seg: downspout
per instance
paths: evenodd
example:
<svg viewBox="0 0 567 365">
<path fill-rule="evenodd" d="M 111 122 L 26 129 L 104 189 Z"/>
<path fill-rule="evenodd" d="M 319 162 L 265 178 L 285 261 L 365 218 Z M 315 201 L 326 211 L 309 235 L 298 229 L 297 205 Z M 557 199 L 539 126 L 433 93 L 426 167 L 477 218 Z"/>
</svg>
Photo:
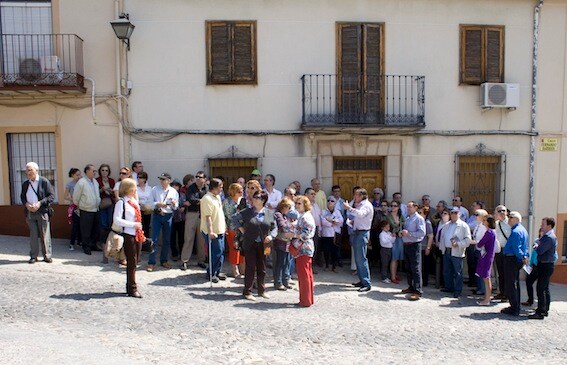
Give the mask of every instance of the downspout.
<svg viewBox="0 0 567 365">
<path fill-rule="evenodd" d="M 96 108 L 95 110 L 96 105 L 95 101 L 96 89 L 96 85 L 95 80 L 89 77 L 84 77 L 84 79 L 90 81 L 92 85 L 91 95 L 91 99 L 92 117 L 93 121 L 96 121 Z"/>
<path fill-rule="evenodd" d="M 532 74 L 532 94 L 531 117 L 531 132 L 534 133 L 530 138 L 530 155 L 529 178 L 529 196 L 528 219 L 528 230 L 531 237 L 534 238 L 534 186 L 535 164 L 535 151 L 536 139 L 535 135 L 536 129 L 537 103 L 537 83 L 538 61 L 539 33 L 539 24 L 540 12 L 544 2 L 544 0 L 539 0 L 534 10 L 533 43 Z"/>
<path fill-rule="evenodd" d="M 118 130 L 119 165 L 120 167 L 125 166 L 124 149 L 124 129 L 123 110 L 121 82 L 121 52 L 123 48 L 122 41 L 116 37 L 115 43 L 116 55 L 115 63 L 116 77 L 116 93 L 118 97 L 117 100 L 117 107 L 119 123 Z M 117 20 L 122 11 L 121 0 L 115 0 L 115 14 Z"/>
</svg>

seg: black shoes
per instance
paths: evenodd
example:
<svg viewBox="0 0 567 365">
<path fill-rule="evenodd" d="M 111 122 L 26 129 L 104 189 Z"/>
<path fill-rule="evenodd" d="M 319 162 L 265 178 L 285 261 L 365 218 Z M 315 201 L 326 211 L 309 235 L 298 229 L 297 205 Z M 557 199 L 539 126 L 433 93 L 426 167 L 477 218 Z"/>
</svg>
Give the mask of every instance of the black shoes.
<svg viewBox="0 0 567 365">
<path fill-rule="evenodd" d="M 358 291 L 359 292 L 367 292 L 371 290 L 371 287 L 367 286 L 363 286 L 359 288 Z"/>
<path fill-rule="evenodd" d="M 504 314 L 514 316 L 519 316 L 519 312 L 516 312 L 512 307 L 508 307 L 503 309 L 502 308 L 501 313 Z"/>
<path fill-rule="evenodd" d="M 84 250 L 83 250 L 86 255 L 92 255 L 92 252 L 90 248 L 84 248 Z"/>
<path fill-rule="evenodd" d="M 201 268 L 206 269 L 207 267 L 208 266 L 204 263 L 198 263 L 198 266 Z"/>
<path fill-rule="evenodd" d="M 356 283 L 352 283 L 352 286 L 361 288 L 362 286 L 362 282 L 358 282 Z"/>
<path fill-rule="evenodd" d="M 29 264 L 33 264 L 37 262 L 37 259 L 35 258 L 30 258 L 28 262 Z"/>
<path fill-rule="evenodd" d="M 142 296 L 138 291 L 134 291 L 136 292 L 126 294 L 130 297 L 138 298 L 142 298 Z"/>
<path fill-rule="evenodd" d="M 49 258 L 45 257 L 44 260 L 44 262 L 48 263 L 52 263 L 53 262 L 52 258 Z"/>
<path fill-rule="evenodd" d="M 183 262 L 180 268 L 182 271 L 186 271 L 188 269 L 188 265 L 187 262 Z"/>
<path fill-rule="evenodd" d="M 540 313 L 537 312 L 528 316 L 528 319 L 532 319 L 543 320 L 545 317 L 546 316 Z"/>
</svg>

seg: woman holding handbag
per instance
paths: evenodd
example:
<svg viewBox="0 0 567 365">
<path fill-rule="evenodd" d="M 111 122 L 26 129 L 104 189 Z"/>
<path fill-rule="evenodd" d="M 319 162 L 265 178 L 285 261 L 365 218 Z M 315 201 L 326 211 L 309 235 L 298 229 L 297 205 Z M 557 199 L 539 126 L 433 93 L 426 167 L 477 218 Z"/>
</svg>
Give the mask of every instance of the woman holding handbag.
<svg viewBox="0 0 567 365">
<path fill-rule="evenodd" d="M 114 209 L 113 224 L 116 227 L 121 227 L 124 240 L 123 247 L 127 262 L 127 280 L 126 287 L 128 296 L 136 298 L 143 298 L 138 290 L 136 280 L 136 266 L 141 255 L 141 250 L 142 244 L 146 239 L 142 227 L 142 216 L 139 204 L 136 199 L 137 191 L 137 186 L 133 179 L 128 178 L 121 181 L 119 192 L 121 199 L 117 201 Z"/>
<path fill-rule="evenodd" d="M 245 284 L 243 292 L 244 298 L 248 300 L 255 300 L 252 291 L 255 273 L 257 280 L 258 296 L 268 299 L 271 297 L 265 292 L 266 258 L 265 260 L 264 250 L 269 247 L 272 241 L 277 235 L 277 227 L 275 223 L 273 214 L 265 206 L 268 199 L 268 194 L 264 191 L 256 191 L 252 197 L 252 207 L 245 209 L 239 213 L 235 214 L 232 219 L 235 229 L 239 229 L 242 233 L 242 250 L 244 253 L 246 262 L 245 277 Z"/>
<path fill-rule="evenodd" d="M 312 265 L 312 259 L 315 248 L 313 240 L 316 228 L 315 221 L 311 213 L 311 204 L 308 198 L 304 196 L 298 196 L 295 200 L 295 207 L 300 216 L 298 220 L 294 237 L 289 246 L 289 251 L 296 260 L 296 269 L 298 278 L 300 295 L 299 306 L 308 307 L 314 304 L 314 283 Z"/>
</svg>

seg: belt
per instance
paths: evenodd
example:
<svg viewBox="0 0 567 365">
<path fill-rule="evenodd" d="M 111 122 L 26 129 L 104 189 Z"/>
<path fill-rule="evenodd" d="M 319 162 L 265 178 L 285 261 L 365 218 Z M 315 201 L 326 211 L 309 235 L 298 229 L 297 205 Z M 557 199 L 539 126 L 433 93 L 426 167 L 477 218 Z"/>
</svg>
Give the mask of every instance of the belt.
<svg viewBox="0 0 567 365">
<path fill-rule="evenodd" d="M 370 231 L 369 229 L 365 230 L 353 230 L 354 233 L 362 233 Z"/>
<path fill-rule="evenodd" d="M 410 245 L 417 244 L 420 242 L 403 242 L 403 245 L 409 246 Z"/>
</svg>

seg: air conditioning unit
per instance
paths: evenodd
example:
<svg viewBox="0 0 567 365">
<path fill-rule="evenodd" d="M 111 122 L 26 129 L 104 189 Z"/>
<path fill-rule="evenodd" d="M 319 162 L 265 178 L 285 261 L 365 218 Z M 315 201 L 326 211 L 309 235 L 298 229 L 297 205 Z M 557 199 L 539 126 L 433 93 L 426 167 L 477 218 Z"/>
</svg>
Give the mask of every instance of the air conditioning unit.
<svg viewBox="0 0 567 365">
<path fill-rule="evenodd" d="M 519 84 L 509 83 L 483 83 L 480 87 L 480 92 L 481 108 L 517 108 L 519 105 Z"/>
<path fill-rule="evenodd" d="M 60 62 L 58 56 L 44 56 L 40 58 L 41 70 L 43 77 L 42 84 L 47 84 L 51 85 L 53 84 L 57 84 L 62 81 L 63 77 L 63 73 L 60 66 Z"/>
<path fill-rule="evenodd" d="M 20 60 L 19 67 L 19 78 L 25 83 L 32 83 L 36 82 L 40 80 L 42 75 L 42 71 L 40 63 L 38 59 L 32 58 L 26 58 Z"/>
</svg>

